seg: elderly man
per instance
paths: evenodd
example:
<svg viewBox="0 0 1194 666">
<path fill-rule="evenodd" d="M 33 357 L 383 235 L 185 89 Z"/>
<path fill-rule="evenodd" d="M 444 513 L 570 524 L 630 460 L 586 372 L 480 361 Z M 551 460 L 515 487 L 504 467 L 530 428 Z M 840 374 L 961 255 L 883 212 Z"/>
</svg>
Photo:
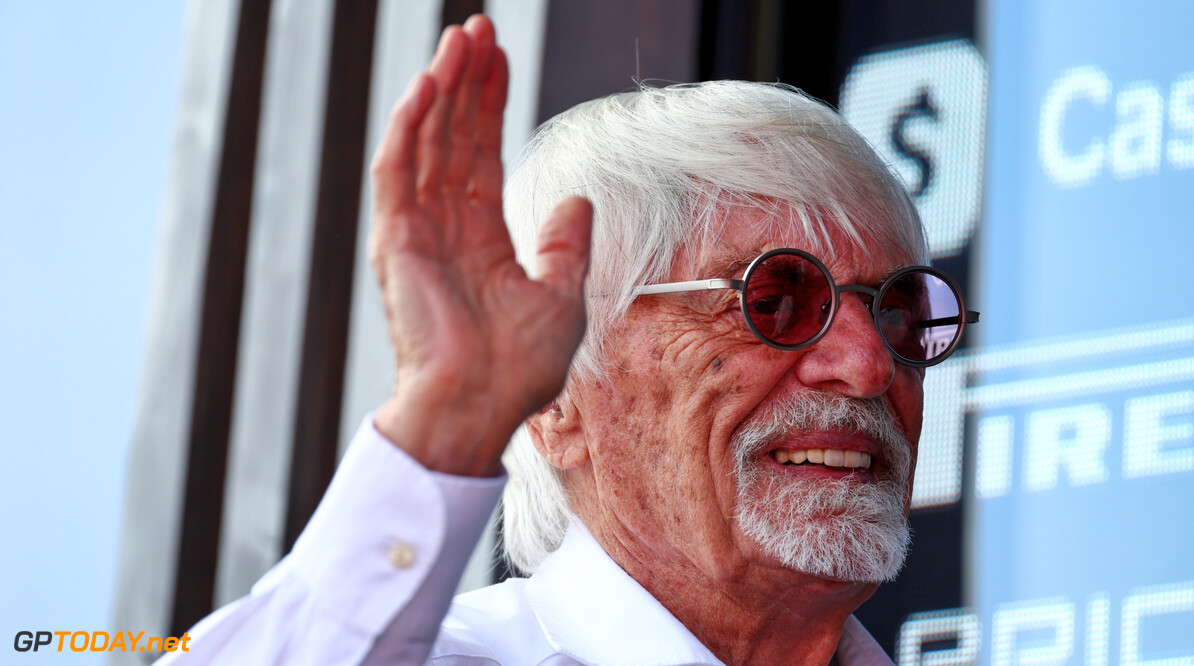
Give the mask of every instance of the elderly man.
<svg viewBox="0 0 1194 666">
<path fill-rule="evenodd" d="M 888 663 L 887 657 L 850 613 L 900 569 L 909 541 L 906 517 L 921 418 L 923 370 L 951 353 L 969 315 L 948 278 L 926 267 L 926 244 L 911 199 L 861 137 L 827 108 L 781 86 L 728 82 L 645 90 L 583 104 L 552 120 L 534 135 L 503 194 L 499 146 L 508 68 L 487 19 L 475 16 L 462 28 L 448 28 L 427 73 L 415 78 L 394 112 L 373 166 L 376 199 L 371 255 L 385 298 L 397 369 L 396 390 L 358 433 L 323 503 L 293 551 L 244 598 L 196 626 L 191 651 L 172 656 L 238 662 L 602 664 Z M 461 570 L 503 485 L 502 452 L 511 479 L 505 490 L 505 537 L 512 562 L 534 574 L 449 600 Z"/>
</svg>

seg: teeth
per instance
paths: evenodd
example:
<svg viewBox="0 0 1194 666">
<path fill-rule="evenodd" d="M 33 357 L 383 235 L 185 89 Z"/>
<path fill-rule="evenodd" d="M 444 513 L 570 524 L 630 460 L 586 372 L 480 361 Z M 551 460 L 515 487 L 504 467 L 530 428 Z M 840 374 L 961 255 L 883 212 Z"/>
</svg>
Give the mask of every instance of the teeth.
<svg viewBox="0 0 1194 666">
<path fill-rule="evenodd" d="M 797 464 L 807 462 L 839 468 L 870 468 L 873 460 L 871 455 L 863 452 L 834 449 L 807 449 L 790 451 L 782 450 L 776 450 L 771 453 L 772 457 L 780 464 L 792 463 Z"/>
<path fill-rule="evenodd" d="M 871 460 L 870 455 L 862 452 L 852 451 L 844 451 L 844 461 L 843 466 L 856 468 L 861 467 L 869 468 Z"/>
</svg>

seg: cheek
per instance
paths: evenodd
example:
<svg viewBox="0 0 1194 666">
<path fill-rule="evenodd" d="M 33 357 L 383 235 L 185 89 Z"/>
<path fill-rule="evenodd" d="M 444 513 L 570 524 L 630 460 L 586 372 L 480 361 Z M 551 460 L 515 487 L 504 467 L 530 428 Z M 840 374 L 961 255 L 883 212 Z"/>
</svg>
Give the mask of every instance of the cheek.
<svg viewBox="0 0 1194 666">
<path fill-rule="evenodd" d="M 670 434 L 676 434 L 675 426 L 691 426 L 680 430 L 690 430 L 702 423 L 709 423 L 723 398 L 742 394 L 749 386 L 742 374 L 740 359 L 758 348 L 757 342 L 744 327 L 736 326 L 733 316 L 699 316 L 689 312 L 658 314 L 651 322 L 652 326 L 640 329 L 616 361 L 625 371 L 624 390 L 636 393 L 642 398 L 632 407 L 650 421 L 652 427 L 664 426 Z"/>
<path fill-rule="evenodd" d="M 889 390 L 889 397 L 899 419 L 912 446 L 913 461 L 915 465 L 918 449 L 918 443 L 922 427 L 924 398 L 923 385 L 924 370 L 902 366 L 897 368 L 897 374 Z"/>
<path fill-rule="evenodd" d="M 758 363 L 746 363 L 749 356 L 728 338 L 698 341 L 683 334 L 668 338 L 659 335 L 649 352 L 634 359 L 634 367 L 626 368 L 604 387 L 605 400 L 599 416 L 601 432 L 594 432 L 595 468 L 606 498 L 629 510 L 653 513 L 658 524 L 678 523 L 698 507 L 725 507 L 730 500 L 733 462 L 729 441 L 736 428 L 766 395 Z M 757 353 L 758 345 L 748 346 Z"/>
<path fill-rule="evenodd" d="M 903 393 L 900 397 L 900 405 L 899 409 L 908 427 L 910 437 L 915 441 L 919 437 L 923 416 L 924 391 L 923 376 L 923 369 L 910 369 L 910 376 L 907 381 Z"/>
<path fill-rule="evenodd" d="M 636 477 L 631 465 L 639 466 L 651 477 L 638 479 L 646 492 L 638 501 L 675 502 L 726 495 L 734 464 L 728 441 L 736 429 L 781 383 L 793 360 L 791 354 L 765 347 L 732 315 L 705 316 L 692 312 L 662 312 L 656 308 L 649 320 L 631 312 L 611 360 L 618 369 L 605 386 L 605 405 L 598 417 L 606 421 L 597 446 L 607 449 L 604 463 L 619 466 L 619 481 Z"/>
<path fill-rule="evenodd" d="M 724 339 L 706 340 L 692 344 L 659 365 L 659 374 L 667 377 L 668 388 L 652 406 L 653 412 L 647 416 L 666 428 L 667 438 L 675 440 L 688 440 L 684 449 L 689 455 L 700 454 L 707 460 L 727 450 L 730 437 L 745 418 L 763 401 L 777 381 L 775 367 L 751 360 L 759 345 L 739 342 L 728 336 Z"/>
</svg>

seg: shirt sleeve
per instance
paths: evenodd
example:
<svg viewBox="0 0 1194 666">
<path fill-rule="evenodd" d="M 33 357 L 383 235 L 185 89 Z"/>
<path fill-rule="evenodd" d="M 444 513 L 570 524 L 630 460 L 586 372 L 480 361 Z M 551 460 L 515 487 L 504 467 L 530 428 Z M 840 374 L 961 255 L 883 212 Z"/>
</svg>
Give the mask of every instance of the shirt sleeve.
<svg viewBox="0 0 1194 666">
<path fill-rule="evenodd" d="M 296 542 L 294 549 L 254 585 L 250 594 L 214 612 L 190 630 L 189 650 L 167 654 L 158 664 L 193 663 L 267 663 L 356 664 L 363 661 L 383 632 L 385 653 L 403 656 L 403 663 L 420 663 L 426 658 L 468 558 L 500 496 L 506 477 L 485 478 L 459 477 L 429 471 L 376 431 L 371 414 L 358 430 L 316 512 Z"/>
</svg>

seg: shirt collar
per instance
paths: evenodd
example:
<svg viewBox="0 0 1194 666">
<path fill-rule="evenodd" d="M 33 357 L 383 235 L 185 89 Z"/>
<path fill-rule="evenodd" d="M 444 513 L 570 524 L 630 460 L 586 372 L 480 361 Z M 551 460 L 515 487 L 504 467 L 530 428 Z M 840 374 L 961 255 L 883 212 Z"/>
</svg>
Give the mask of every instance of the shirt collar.
<svg viewBox="0 0 1194 666">
<path fill-rule="evenodd" d="M 664 607 L 611 559 L 582 524 L 573 520 L 560 547 L 545 560 L 526 584 L 525 592 L 552 647 L 582 662 L 614 666 L 658 664 L 701 664 L 718 665 L 722 663 Z"/>
<path fill-rule="evenodd" d="M 560 547 L 547 558 L 528 581 L 524 591 L 546 636 L 554 649 L 585 663 L 615 666 L 696 664 L 721 665 L 721 661 L 648 592 L 614 562 L 578 520 L 572 520 Z M 840 666 L 876 666 L 893 664 L 886 653 L 855 617 L 850 616 L 843 628 L 835 659 Z"/>
</svg>

